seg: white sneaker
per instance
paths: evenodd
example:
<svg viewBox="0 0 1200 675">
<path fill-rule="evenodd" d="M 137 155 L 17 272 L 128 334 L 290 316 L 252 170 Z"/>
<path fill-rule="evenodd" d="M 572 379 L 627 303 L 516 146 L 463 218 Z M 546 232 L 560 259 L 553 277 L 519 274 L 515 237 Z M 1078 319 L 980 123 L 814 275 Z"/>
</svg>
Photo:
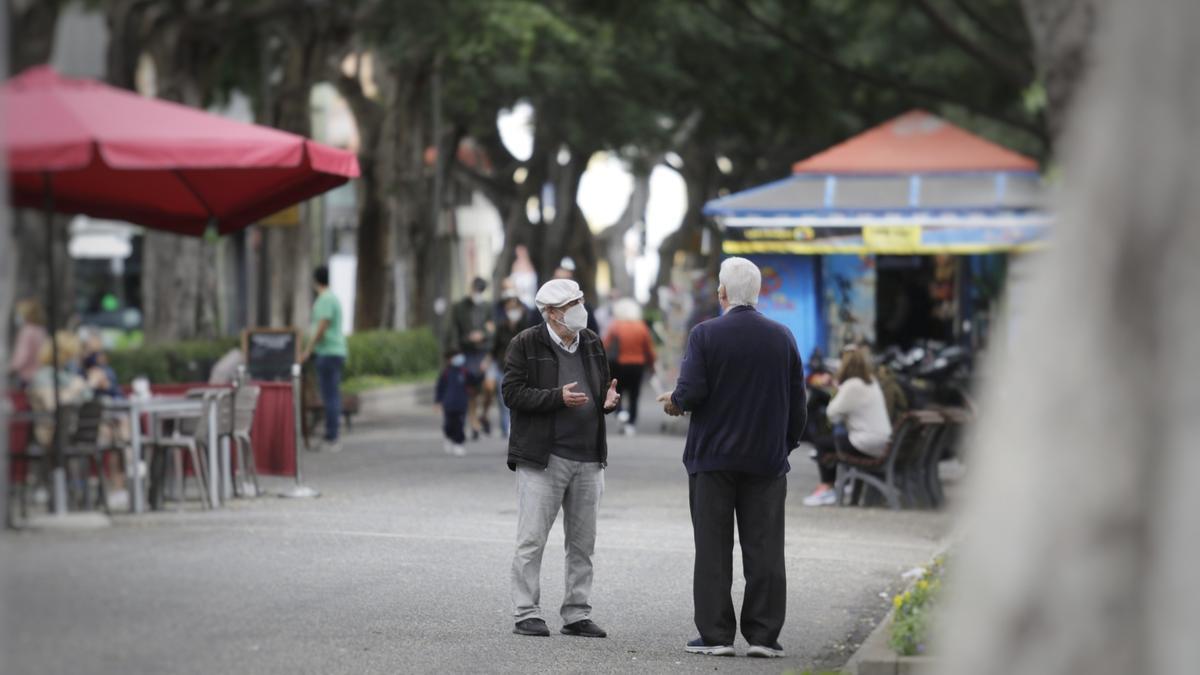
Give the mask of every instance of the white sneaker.
<svg viewBox="0 0 1200 675">
<path fill-rule="evenodd" d="M 326 441 L 325 450 L 332 453 L 337 453 L 341 452 L 342 448 L 340 441 Z"/>
<path fill-rule="evenodd" d="M 829 489 L 821 492 L 812 494 L 804 498 L 802 503 L 806 506 L 832 506 L 837 504 L 836 490 Z"/>
<path fill-rule="evenodd" d="M 462 457 L 466 455 L 465 448 L 460 444 L 452 444 L 451 449 L 451 454 L 457 457 Z"/>
<path fill-rule="evenodd" d="M 783 649 L 777 642 L 774 646 L 753 645 L 748 648 L 747 653 L 747 657 L 766 658 L 779 658 L 786 655 Z"/>
<path fill-rule="evenodd" d="M 623 423 L 627 423 L 630 417 L 629 412 L 626 410 L 619 411 L 617 416 L 619 421 Z"/>
</svg>

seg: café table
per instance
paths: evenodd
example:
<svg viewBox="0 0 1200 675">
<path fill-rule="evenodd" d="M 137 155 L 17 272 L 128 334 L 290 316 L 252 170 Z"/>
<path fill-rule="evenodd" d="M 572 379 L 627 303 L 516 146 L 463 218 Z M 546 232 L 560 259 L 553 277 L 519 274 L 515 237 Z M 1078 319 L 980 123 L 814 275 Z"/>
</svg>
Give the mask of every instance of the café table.
<svg viewBox="0 0 1200 675">
<path fill-rule="evenodd" d="M 146 414 L 151 420 L 150 429 L 154 429 L 158 418 L 200 418 L 204 412 L 204 398 L 191 398 L 183 396 L 168 396 L 157 395 L 147 398 L 135 397 L 114 401 L 108 404 L 109 410 L 127 412 L 130 422 L 131 439 L 130 443 L 134 461 L 127 465 L 127 474 L 132 486 L 131 512 L 142 513 L 146 510 L 146 498 L 145 473 L 140 469 L 143 459 L 143 435 L 141 429 L 141 417 Z M 220 503 L 219 479 L 215 476 L 216 472 L 210 472 L 215 475 L 208 486 L 210 503 L 216 508 Z M 218 438 L 216 408 L 210 407 L 207 422 L 210 440 Z M 209 467 L 219 467 L 218 443 L 210 442 L 207 448 Z"/>
</svg>

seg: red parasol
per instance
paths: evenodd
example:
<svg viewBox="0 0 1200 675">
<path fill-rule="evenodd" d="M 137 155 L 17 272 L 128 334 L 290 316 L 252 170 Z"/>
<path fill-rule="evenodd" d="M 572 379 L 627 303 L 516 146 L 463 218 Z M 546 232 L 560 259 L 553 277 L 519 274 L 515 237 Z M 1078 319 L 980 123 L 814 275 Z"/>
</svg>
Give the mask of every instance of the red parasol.
<svg viewBox="0 0 1200 675">
<path fill-rule="evenodd" d="M 4 128 L 0 138 L 10 174 L 11 198 L 16 206 L 45 208 L 48 218 L 55 211 L 122 220 L 156 229 L 199 237 L 211 227 L 222 234 L 238 230 L 284 208 L 324 192 L 360 175 L 356 155 L 275 129 L 233 121 L 178 104 L 148 98 L 94 81 L 64 78 L 47 66 L 30 68 L 0 87 L 0 103 Z M 61 460 L 55 439 L 55 508 L 60 513 L 65 512 Z M 50 333 L 54 335 L 55 277 L 50 245 L 47 249 L 50 268 Z M 47 227 L 47 237 L 52 239 L 53 228 Z"/>
</svg>

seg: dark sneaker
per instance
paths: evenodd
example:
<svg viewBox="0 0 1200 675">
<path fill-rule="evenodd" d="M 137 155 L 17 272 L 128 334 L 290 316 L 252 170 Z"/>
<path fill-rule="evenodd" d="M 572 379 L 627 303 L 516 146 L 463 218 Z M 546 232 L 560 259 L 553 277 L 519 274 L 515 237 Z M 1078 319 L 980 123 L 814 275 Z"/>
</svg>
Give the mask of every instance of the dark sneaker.
<svg viewBox="0 0 1200 675">
<path fill-rule="evenodd" d="M 539 618 L 531 618 L 517 622 L 513 631 L 516 634 L 520 635 L 549 637 L 550 632 L 545 621 Z"/>
<path fill-rule="evenodd" d="M 751 645 L 747 652 L 747 657 L 766 658 L 779 658 L 785 656 L 784 650 L 780 644 L 777 642 L 771 646 L 755 645 Z"/>
<path fill-rule="evenodd" d="M 603 638 L 607 637 L 607 633 L 590 619 L 586 619 L 565 625 L 561 629 L 562 634 L 566 635 L 599 638 Z"/>
<path fill-rule="evenodd" d="M 685 649 L 688 653 L 716 656 L 735 656 L 735 651 L 732 645 L 707 645 L 701 637 L 688 642 Z"/>
</svg>

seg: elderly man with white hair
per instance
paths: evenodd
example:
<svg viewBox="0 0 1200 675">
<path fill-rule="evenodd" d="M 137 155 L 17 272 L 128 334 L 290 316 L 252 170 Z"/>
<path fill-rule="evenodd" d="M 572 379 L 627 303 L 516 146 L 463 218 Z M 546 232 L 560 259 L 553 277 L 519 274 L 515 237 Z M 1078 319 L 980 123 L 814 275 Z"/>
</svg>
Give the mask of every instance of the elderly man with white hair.
<svg viewBox="0 0 1200 675">
<path fill-rule="evenodd" d="M 784 559 L 784 512 L 790 451 L 798 446 L 806 415 L 803 369 L 795 339 L 786 327 L 763 316 L 755 309 L 761 288 L 761 273 L 751 261 L 737 257 L 725 260 L 720 268 L 718 296 L 724 315 L 696 325 L 690 332 L 675 391 L 658 397 L 669 415 L 691 414 L 683 460 L 689 475 L 689 494 L 695 546 L 693 597 L 698 637 L 685 646 L 687 652 L 731 657 L 738 623 L 731 597 L 733 536 L 735 519 L 741 547 L 746 585 L 741 616 L 741 632 L 749 644 L 748 657 L 779 657 L 785 655 L 778 641 L 786 612 L 786 579 Z"/>
<path fill-rule="evenodd" d="M 549 631 L 540 609 L 540 567 L 547 538 L 559 510 L 563 510 L 566 555 L 565 592 L 560 611 L 563 635 L 606 638 L 606 632 L 592 621 L 590 600 L 598 508 L 604 489 L 604 471 L 607 460 L 605 415 L 617 408 L 620 398 L 610 374 L 605 349 L 598 336 L 586 327 L 588 318 L 579 284 L 569 279 L 553 279 L 540 288 L 534 300 L 546 323 L 523 330 L 512 340 L 506 353 L 502 395 L 512 415 L 507 464 L 516 473 L 518 498 L 518 533 L 511 574 L 516 634 L 548 637 Z"/>
</svg>

